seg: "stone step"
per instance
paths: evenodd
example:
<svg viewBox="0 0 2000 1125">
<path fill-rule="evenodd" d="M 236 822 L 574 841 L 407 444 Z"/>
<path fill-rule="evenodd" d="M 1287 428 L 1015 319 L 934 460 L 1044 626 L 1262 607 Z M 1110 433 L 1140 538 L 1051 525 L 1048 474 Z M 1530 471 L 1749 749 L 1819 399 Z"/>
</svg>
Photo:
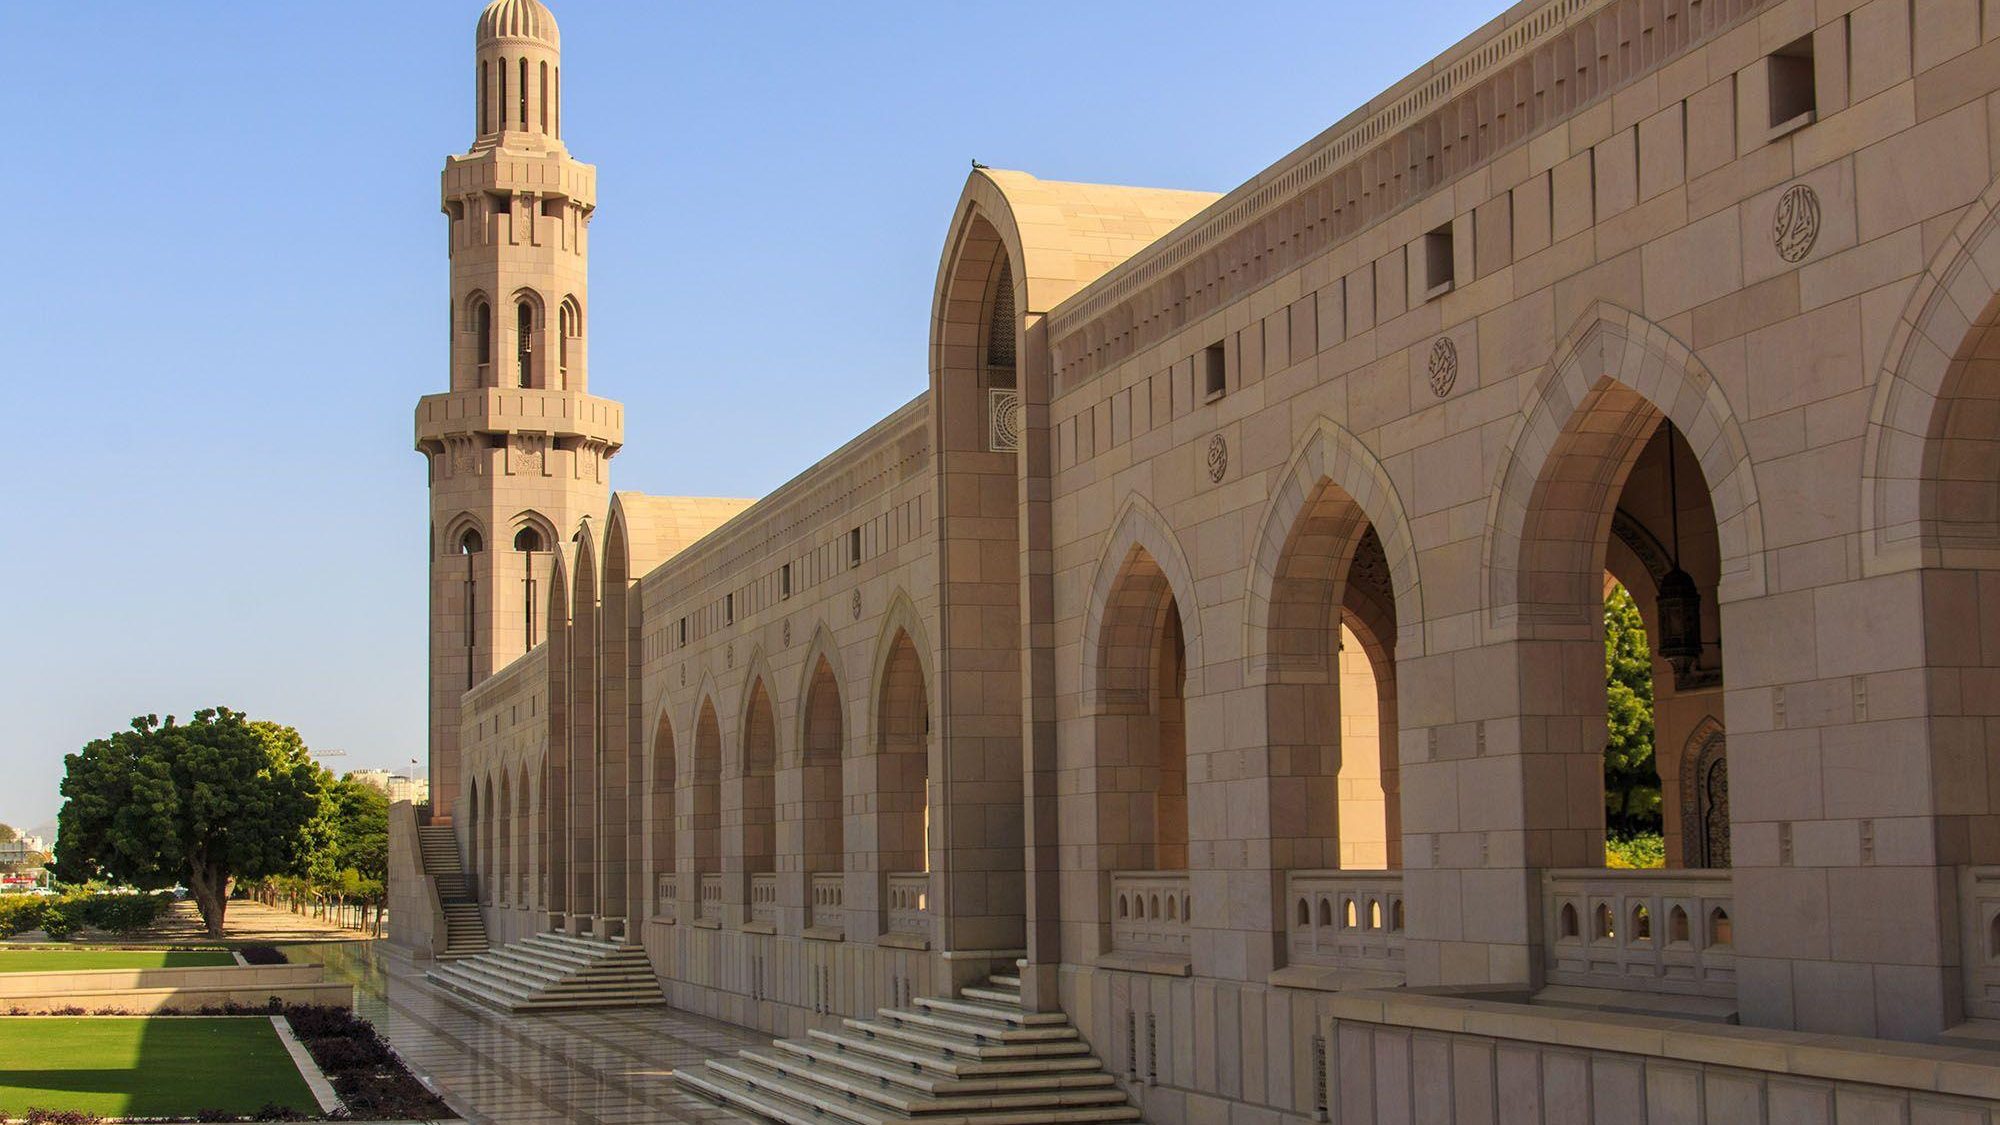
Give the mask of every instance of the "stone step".
<svg viewBox="0 0 2000 1125">
<path fill-rule="evenodd" d="M 677 1070 L 676 1077 L 685 1084 L 731 1106 L 792 1125 L 821 1125 L 829 1117 L 859 1125 L 880 1125 L 884 1122 L 910 1120 L 916 1117 L 884 1111 L 882 1107 L 843 1096 L 738 1062 L 714 1059 L 702 1070 Z M 1112 1105 L 1016 1109 L 967 1107 L 924 1113 L 920 1119 L 928 1125 L 1067 1125 L 1138 1120 L 1138 1111 L 1127 1103 Z"/>
<path fill-rule="evenodd" d="M 888 1040 L 910 1047 L 936 1052 L 945 1057 L 960 1057 L 981 1061 L 1089 1054 L 1089 1045 L 1074 1037 L 1063 1040 L 1035 1040 L 1024 1042 L 1005 1042 L 944 1033 L 932 1028 L 898 1026 L 892 1023 L 845 1018 L 843 1025 L 865 1037 Z"/>
<path fill-rule="evenodd" d="M 1021 976 L 1012 974 L 993 974 L 988 977 L 989 984 L 1001 988 L 1010 989 L 1018 993 L 1021 987 Z"/>
<path fill-rule="evenodd" d="M 1025 1012 L 1018 1005 L 1018 998 L 1012 1003 L 994 1003 L 976 999 L 967 1000 L 940 998 L 918 997 L 913 1001 L 916 1007 L 930 1013 L 988 1022 L 1010 1029 L 1019 1029 L 1068 1024 L 1068 1018 L 1060 1012 Z"/>
<path fill-rule="evenodd" d="M 1011 1091 L 969 1092 L 940 1097 L 883 1082 L 844 1068 L 824 1066 L 786 1053 L 761 1048 L 739 1051 L 740 1065 L 723 1064 L 738 1073 L 764 1071 L 806 1088 L 819 1087 L 851 1102 L 867 1102 L 901 1114 L 929 1119 L 939 1113 L 1124 1104 L 1126 1100 L 1123 1090 L 1101 1087 L 1066 1087 L 1044 1083 Z"/>
<path fill-rule="evenodd" d="M 773 1048 L 809 1061 L 821 1067 L 849 1073 L 859 1081 L 902 1088 L 929 1097 L 949 1097 L 973 1094 L 1034 1092 L 1055 1087 L 1073 1089 L 1114 1087 L 1115 1078 L 1097 1067 L 1097 1059 L 1087 1059 L 1089 1069 L 1063 1068 L 1052 1071 L 1043 1064 L 1014 1074 L 995 1074 L 972 1076 L 943 1075 L 858 1050 L 843 1049 L 816 1036 L 803 1040 L 782 1040 L 773 1044 Z"/>
<path fill-rule="evenodd" d="M 960 989 L 960 999 L 981 1001 L 1019 1008 L 1020 1002 L 1020 995 L 1018 991 L 994 987 L 976 986 L 968 986 Z"/>
<path fill-rule="evenodd" d="M 934 1041 L 929 1046 L 911 1046 L 893 1038 L 878 1036 L 873 1038 L 847 1030 L 809 1029 L 808 1040 L 829 1050 L 862 1056 L 904 1069 L 913 1074 L 930 1074 L 945 1078 L 956 1078 L 1097 1070 L 1102 1065 L 1097 1058 L 1086 1053 L 1001 1057 L 981 1060 L 965 1055 L 949 1055 L 938 1049 Z"/>
</svg>

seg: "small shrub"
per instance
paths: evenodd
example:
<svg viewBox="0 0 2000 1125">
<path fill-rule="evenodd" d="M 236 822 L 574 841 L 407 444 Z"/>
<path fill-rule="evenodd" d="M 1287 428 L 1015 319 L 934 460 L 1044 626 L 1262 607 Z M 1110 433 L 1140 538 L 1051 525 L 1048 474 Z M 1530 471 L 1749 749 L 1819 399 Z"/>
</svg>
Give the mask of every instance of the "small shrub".
<svg viewBox="0 0 2000 1125">
<path fill-rule="evenodd" d="M 203 1108 L 197 1110 L 193 1119 L 198 1122 L 234 1122 L 238 1119 L 237 1115 L 221 1109 L 213 1108 Z"/>
<path fill-rule="evenodd" d="M 25 895 L 0 896 L 0 938 L 11 937 L 24 932 L 40 929 L 45 908 L 45 897 Z"/>
<path fill-rule="evenodd" d="M 1608 837 L 1605 845 L 1606 867 L 1616 869 L 1652 869 L 1665 867 L 1665 853 L 1663 837 L 1659 834 L 1639 833 L 1626 838 Z"/>
<path fill-rule="evenodd" d="M 390 1054 L 385 1044 L 376 1039 L 344 1038 L 326 1038 L 307 1041 L 309 1052 L 322 1070 L 330 1072 L 379 1067 L 390 1060 Z"/>
<path fill-rule="evenodd" d="M 258 1121 L 300 1121 L 311 1119 L 306 1115 L 290 1107 L 267 1102 L 252 1115 L 252 1119 Z"/>
<path fill-rule="evenodd" d="M 30 1125 L 97 1125 L 104 1120 L 101 1116 L 83 1111 L 37 1108 L 31 1108 L 26 1111 L 25 1121 Z"/>
</svg>

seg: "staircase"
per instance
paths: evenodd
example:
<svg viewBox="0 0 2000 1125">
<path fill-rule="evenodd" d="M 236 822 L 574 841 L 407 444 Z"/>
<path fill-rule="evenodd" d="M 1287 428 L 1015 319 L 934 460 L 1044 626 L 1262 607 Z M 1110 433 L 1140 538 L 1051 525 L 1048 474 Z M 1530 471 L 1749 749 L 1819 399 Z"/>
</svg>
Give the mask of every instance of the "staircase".
<svg viewBox="0 0 2000 1125">
<path fill-rule="evenodd" d="M 427 973 L 427 979 L 459 994 L 510 1012 L 616 1007 L 664 1003 L 664 995 L 642 948 L 559 933 L 545 933 L 472 957 L 441 964 Z"/>
<path fill-rule="evenodd" d="M 1018 975 L 994 975 L 983 985 L 966 987 L 956 999 L 918 998 L 910 1009 L 882 1009 L 875 1020 L 845 1019 L 840 1031 L 810 1029 L 807 1038 L 739 1052 L 738 1058 L 709 1060 L 703 1069 L 678 1069 L 675 1076 L 684 1087 L 736 1110 L 786 1125 L 865 1125 L 919 1121 L 948 1125 L 1032 1125 L 1138 1121 L 1141 1115 L 1062 1013 L 1030 1013 L 1021 1009 Z"/>
<path fill-rule="evenodd" d="M 489 944 L 480 910 L 461 862 L 456 838 L 449 824 L 419 826 L 418 831 L 420 854 L 425 874 L 434 877 L 446 925 L 446 941 L 440 959 L 468 957 L 487 952 Z"/>
</svg>

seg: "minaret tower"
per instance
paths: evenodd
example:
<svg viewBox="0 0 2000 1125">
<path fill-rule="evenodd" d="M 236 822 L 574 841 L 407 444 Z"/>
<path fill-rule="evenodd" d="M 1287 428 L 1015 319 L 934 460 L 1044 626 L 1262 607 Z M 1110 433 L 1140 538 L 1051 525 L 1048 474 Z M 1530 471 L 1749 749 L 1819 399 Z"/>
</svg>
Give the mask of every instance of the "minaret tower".
<svg viewBox="0 0 2000 1125">
<path fill-rule="evenodd" d="M 416 448 L 428 458 L 432 516 L 429 547 L 431 583 L 429 760 L 433 814 L 448 817 L 458 797 L 460 700 L 464 692 L 542 642 L 553 551 L 609 508 L 608 462 L 622 444 L 622 406 L 587 392 L 587 231 L 595 200 L 595 168 L 570 158 L 562 141 L 563 111 L 559 30 L 541 0 L 492 0 L 478 19 L 475 55 L 475 139 L 468 153 L 448 157 L 442 175 L 442 208 L 448 217 L 450 268 L 450 390 L 421 398 L 415 417 Z"/>
</svg>

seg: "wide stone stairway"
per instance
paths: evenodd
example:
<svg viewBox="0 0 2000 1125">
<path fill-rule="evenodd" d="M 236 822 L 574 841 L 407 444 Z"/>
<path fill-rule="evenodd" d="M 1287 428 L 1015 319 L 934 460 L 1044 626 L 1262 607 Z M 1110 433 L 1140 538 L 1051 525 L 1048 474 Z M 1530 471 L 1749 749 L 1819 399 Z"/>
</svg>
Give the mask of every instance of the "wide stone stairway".
<svg viewBox="0 0 2000 1125">
<path fill-rule="evenodd" d="M 1024 1125 L 1135 1121 L 1141 1116 L 1063 1013 L 1030 1013 L 1021 1008 L 1018 976 L 994 975 L 984 985 L 962 988 L 958 999 L 918 998 L 909 1009 L 882 1009 L 875 1020 L 847 1019 L 839 1031 L 812 1029 L 807 1038 L 739 1051 L 738 1058 L 710 1060 L 702 1068 L 676 1070 L 676 1077 L 686 1088 L 740 1111 L 789 1125 L 825 1125 L 830 1118 L 861 1125 L 922 1120 L 927 1125 Z"/>
<path fill-rule="evenodd" d="M 460 995 L 512 1012 L 621 1007 L 664 1003 L 664 995 L 642 948 L 590 938 L 556 933 L 546 933 L 475 956 L 441 963 L 426 974 L 427 979 Z"/>
<path fill-rule="evenodd" d="M 468 957 L 487 952 L 489 943 L 477 900 L 461 861 L 456 837 L 451 825 L 422 825 L 418 829 L 419 850 L 424 872 L 435 879 L 446 926 L 446 942 L 440 958 Z"/>
</svg>

